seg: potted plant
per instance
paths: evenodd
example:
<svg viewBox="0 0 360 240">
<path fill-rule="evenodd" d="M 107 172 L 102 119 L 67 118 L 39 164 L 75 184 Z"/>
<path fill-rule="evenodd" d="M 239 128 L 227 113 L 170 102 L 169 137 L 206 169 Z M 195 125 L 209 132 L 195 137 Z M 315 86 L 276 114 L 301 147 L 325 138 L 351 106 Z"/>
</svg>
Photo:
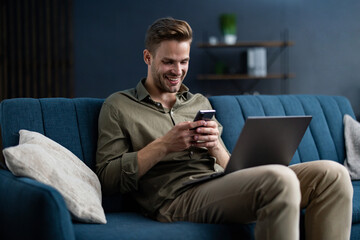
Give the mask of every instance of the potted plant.
<svg viewBox="0 0 360 240">
<path fill-rule="evenodd" d="M 222 33 L 224 37 L 224 42 L 227 44 L 235 44 L 237 39 L 236 32 L 237 28 L 236 27 L 236 15 L 234 14 L 224 14 L 220 15 L 220 26 Z"/>
</svg>

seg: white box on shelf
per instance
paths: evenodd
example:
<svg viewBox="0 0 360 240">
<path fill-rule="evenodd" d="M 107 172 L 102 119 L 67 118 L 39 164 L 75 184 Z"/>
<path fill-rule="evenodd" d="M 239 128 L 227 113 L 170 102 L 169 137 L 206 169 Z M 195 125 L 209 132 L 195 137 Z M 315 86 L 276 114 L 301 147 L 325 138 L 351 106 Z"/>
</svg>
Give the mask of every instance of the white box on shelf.
<svg viewBox="0 0 360 240">
<path fill-rule="evenodd" d="M 248 74 L 251 76 L 261 77 L 265 77 L 267 74 L 267 58 L 266 49 L 262 47 L 257 48 L 247 49 L 247 66 Z"/>
</svg>

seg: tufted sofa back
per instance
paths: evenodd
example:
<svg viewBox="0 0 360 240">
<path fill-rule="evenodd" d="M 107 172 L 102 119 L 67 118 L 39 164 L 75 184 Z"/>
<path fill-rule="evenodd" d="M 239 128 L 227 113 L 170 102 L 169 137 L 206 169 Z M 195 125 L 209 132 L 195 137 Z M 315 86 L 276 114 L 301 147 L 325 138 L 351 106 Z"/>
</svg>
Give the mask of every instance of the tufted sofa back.
<svg viewBox="0 0 360 240">
<path fill-rule="evenodd" d="M 293 95 L 260 95 L 256 96 L 246 95 L 239 95 L 237 96 L 214 96 L 209 99 L 213 107 L 217 110 L 216 117 L 224 128 L 222 137 L 230 152 L 232 151 L 246 119 L 249 116 L 277 116 L 300 115 L 312 115 L 313 118 L 292 160 L 291 164 L 322 159 L 333 160 L 343 164 L 345 157 L 345 151 L 343 129 L 343 118 L 344 114 L 348 114 L 355 118 L 350 102 L 344 97 L 338 96 Z"/>
<path fill-rule="evenodd" d="M 72 152 L 94 170 L 95 164 L 95 158 L 97 139 L 98 117 L 102 104 L 104 100 L 91 98 L 77 98 L 73 99 L 61 98 L 46 98 L 42 99 L 20 98 L 1 101 L 0 110 L 0 121 L 2 132 L 3 148 L 17 145 L 19 140 L 19 129 L 25 129 L 41 133 L 57 142 Z"/>
<path fill-rule="evenodd" d="M 236 96 L 216 96 L 208 98 L 212 105 L 217 111 L 216 116 L 224 128 L 222 137 L 228 149 L 232 151 L 246 119 L 249 116 L 272 116 L 295 115 L 312 115 L 313 119 L 293 159 L 291 164 L 321 159 L 328 159 L 343 163 L 345 156 L 343 129 L 343 115 L 347 113 L 354 117 L 352 107 L 346 98 L 338 96 L 290 95 L 261 95 L 257 96 L 243 95 Z M 73 99 L 59 98 L 46 98 L 42 99 L 18 98 L 3 101 L 0 106 L 0 121 L 2 132 L 3 148 L 18 144 L 19 137 L 18 130 L 23 129 L 36 131 L 45 135 L 62 145 L 71 151 L 87 164 L 90 168 L 94 169 L 97 138 L 97 131 L 98 115 L 104 100 L 92 98 L 77 98 Z"/>
</svg>

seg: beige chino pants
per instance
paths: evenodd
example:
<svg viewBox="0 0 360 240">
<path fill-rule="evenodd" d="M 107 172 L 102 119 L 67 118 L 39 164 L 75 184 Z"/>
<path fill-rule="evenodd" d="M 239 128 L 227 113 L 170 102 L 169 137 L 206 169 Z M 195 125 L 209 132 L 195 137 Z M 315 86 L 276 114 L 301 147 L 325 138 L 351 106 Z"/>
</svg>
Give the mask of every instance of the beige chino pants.
<svg viewBox="0 0 360 240">
<path fill-rule="evenodd" d="M 343 166 L 333 161 L 327 161 L 323 160 L 293 165 L 289 167 L 277 165 L 269 165 L 241 170 L 193 187 L 174 200 L 166 203 L 160 210 L 157 219 L 162 222 L 187 221 L 206 223 L 248 223 L 256 221 L 255 234 L 256 239 L 294 240 L 299 239 L 299 219 L 300 209 L 306 208 L 305 221 L 305 234 L 307 240 L 336 240 L 349 239 L 350 235 L 352 214 L 352 203 L 353 189 L 348 172 Z"/>
</svg>

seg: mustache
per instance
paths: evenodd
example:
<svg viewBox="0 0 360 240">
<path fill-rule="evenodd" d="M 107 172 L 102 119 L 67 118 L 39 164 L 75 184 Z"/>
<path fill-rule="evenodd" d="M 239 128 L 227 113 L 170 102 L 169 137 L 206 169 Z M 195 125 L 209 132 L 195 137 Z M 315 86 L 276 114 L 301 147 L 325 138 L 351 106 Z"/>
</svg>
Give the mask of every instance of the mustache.
<svg viewBox="0 0 360 240">
<path fill-rule="evenodd" d="M 183 72 L 180 74 L 176 74 L 169 72 L 170 73 L 166 73 L 163 75 L 174 77 L 183 77 L 185 74 L 185 72 Z"/>
</svg>

